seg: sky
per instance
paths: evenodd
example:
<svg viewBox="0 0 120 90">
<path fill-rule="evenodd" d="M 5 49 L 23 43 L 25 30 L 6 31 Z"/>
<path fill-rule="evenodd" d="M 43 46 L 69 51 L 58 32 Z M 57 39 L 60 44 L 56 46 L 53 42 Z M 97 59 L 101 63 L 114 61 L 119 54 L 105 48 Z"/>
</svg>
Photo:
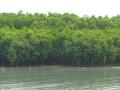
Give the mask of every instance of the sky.
<svg viewBox="0 0 120 90">
<path fill-rule="evenodd" d="M 93 15 L 98 16 L 103 16 L 107 15 L 110 16 L 114 16 L 120 14 L 120 0 L 0 0 L 0 12 L 15 12 L 15 13 L 21 10 L 25 13 L 25 12 L 34 13 L 38 12 L 39 13 L 45 13 L 45 14 L 49 12 L 66 13 L 66 12 L 68 13 L 72 13 L 76 14 L 80 16 L 88 15 L 89 16 Z"/>
</svg>

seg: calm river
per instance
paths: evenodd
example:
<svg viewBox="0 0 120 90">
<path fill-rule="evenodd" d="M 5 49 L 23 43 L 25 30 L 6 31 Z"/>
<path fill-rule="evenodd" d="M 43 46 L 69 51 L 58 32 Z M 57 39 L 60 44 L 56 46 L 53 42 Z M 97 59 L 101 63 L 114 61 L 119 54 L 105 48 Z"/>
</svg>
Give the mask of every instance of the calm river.
<svg viewBox="0 0 120 90">
<path fill-rule="evenodd" d="M 20 67 L 11 68 L 7 68 L 1 67 L 0 70 L 0 90 L 120 90 L 120 67 L 69 67 L 51 66 L 42 66 L 40 67 L 26 67 L 18 68 Z"/>
</svg>

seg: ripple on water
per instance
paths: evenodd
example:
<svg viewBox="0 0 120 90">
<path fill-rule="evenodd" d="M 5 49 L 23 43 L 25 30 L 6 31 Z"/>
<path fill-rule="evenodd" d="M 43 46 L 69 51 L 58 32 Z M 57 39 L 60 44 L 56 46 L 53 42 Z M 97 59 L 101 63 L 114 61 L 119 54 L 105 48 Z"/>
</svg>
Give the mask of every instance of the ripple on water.
<svg viewBox="0 0 120 90">
<path fill-rule="evenodd" d="M 25 69 L 23 68 L 16 68 L 18 69 L 11 68 L 10 70 L 8 69 L 3 69 L 5 68 L 0 69 L 0 90 L 120 90 L 120 73 L 118 68 L 93 68 L 82 68 L 76 67 L 78 68 L 64 67 L 65 68 L 57 67 L 36 67 L 34 68 L 35 67 L 23 70 Z"/>
<path fill-rule="evenodd" d="M 65 85 L 70 84 L 68 83 L 64 84 L 66 83 L 61 84 L 57 83 L 45 84 L 41 84 L 37 82 L 30 82 L 32 83 L 29 82 L 27 83 L 23 83 L 9 84 L 1 84 L 0 86 L 0 90 L 31 90 L 35 89 L 35 90 L 39 89 L 48 90 L 50 89 L 51 90 L 55 89 L 56 90 L 56 88 L 59 88 L 64 86 Z"/>
</svg>

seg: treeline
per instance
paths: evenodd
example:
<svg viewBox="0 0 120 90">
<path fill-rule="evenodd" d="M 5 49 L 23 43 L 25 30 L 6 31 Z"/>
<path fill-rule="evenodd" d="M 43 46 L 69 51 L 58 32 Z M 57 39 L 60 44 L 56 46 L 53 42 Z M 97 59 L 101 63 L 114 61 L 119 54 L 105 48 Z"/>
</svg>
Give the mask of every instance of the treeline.
<svg viewBox="0 0 120 90">
<path fill-rule="evenodd" d="M 120 30 L 81 30 L 83 31 L 77 30 L 62 30 L 64 31 L 45 29 L 22 29 L 20 30 L 4 28 L 5 29 L 0 29 L 0 64 L 3 65 L 10 65 L 14 66 L 18 65 L 20 66 L 33 65 L 56 65 L 54 64 L 61 65 L 79 65 L 77 66 L 86 65 L 100 65 L 115 64 L 119 64 L 120 62 Z"/>
<path fill-rule="evenodd" d="M 33 28 L 38 29 L 53 29 L 57 30 L 55 29 L 61 30 L 65 29 L 76 30 L 76 29 L 78 30 L 82 30 L 86 29 L 90 30 L 103 29 L 101 30 L 108 29 L 112 29 L 114 28 L 119 29 L 120 27 L 120 18 L 119 14 L 118 16 L 110 17 L 112 18 L 105 16 L 106 17 L 98 16 L 100 17 L 90 16 L 92 17 L 86 16 L 80 17 L 74 14 L 70 14 L 66 13 L 62 14 L 55 13 L 41 14 L 38 13 L 32 14 L 29 13 L 23 14 L 21 10 L 20 12 L 16 14 L 14 13 L 0 13 L 0 28 L 6 27 L 18 29 L 26 28 L 35 29 Z"/>
<path fill-rule="evenodd" d="M 78 17 L 77 15 L 65 13 L 65 14 L 52 13 L 44 14 L 37 14 L 39 13 L 32 14 L 26 13 L 28 14 L 22 14 L 24 13 L 20 12 L 16 14 L 14 13 L 1 13 L 0 16 L 0 65 L 3 66 L 18 66 L 39 65 L 74 65 L 78 66 L 91 65 L 107 65 L 120 64 L 120 15 L 113 17 L 110 18 L 106 16 L 104 17 L 98 17 L 92 16 L 90 17 L 86 16 L 82 17 Z"/>
</svg>

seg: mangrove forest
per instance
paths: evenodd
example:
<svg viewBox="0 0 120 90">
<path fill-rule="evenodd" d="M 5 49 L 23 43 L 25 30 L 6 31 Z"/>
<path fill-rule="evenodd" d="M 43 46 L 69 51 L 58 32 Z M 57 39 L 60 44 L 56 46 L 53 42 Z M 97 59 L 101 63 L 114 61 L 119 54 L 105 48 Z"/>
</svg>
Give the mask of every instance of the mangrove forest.
<svg viewBox="0 0 120 90">
<path fill-rule="evenodd" d="M 19 66 L 40 65 L 70 65 L 74 66 L 95 65 L 120 65 L 120 17 L 119 15 L 111 17 L 105 16 L 98 16 L 100 17 L 92 16 L 85 16 L 81 17 L 74 14 L 64 13 L 65 14 L 54 13 L 50 13 L 46 14 L 36 13 L 32 14 L 28 13 L 24 14 L 20 11 L 19 13 L 0 13 L 0 65 L 3 66 Z"/>
</svg>

